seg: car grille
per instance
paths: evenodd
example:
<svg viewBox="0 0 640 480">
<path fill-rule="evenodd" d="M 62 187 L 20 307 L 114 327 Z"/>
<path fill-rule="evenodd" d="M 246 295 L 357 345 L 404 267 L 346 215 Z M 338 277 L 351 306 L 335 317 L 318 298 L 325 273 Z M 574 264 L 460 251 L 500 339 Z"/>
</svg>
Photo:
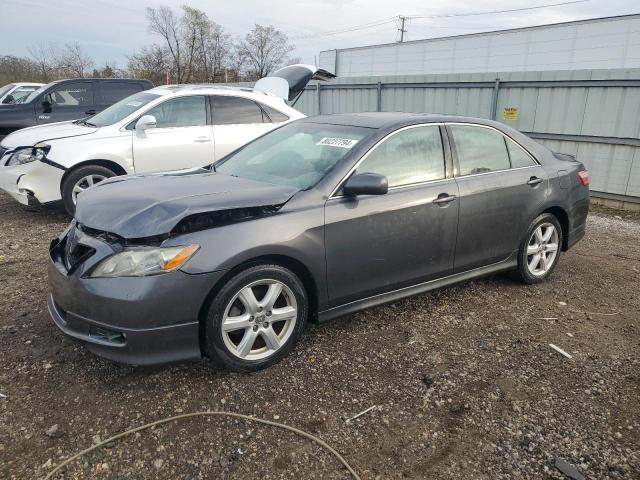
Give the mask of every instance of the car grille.
<svg viewBox="0 0 640 480">
<path fill-rule="evenodd" d="M 76 229 L 72 228 L 69 232 L 65 240 L 64 251 L 64 255 L 63 257 L 65 266 L 69 273 L 75 270 L 82 262 L 95 253 L 95 249 L 82 244 L 78 243 L 76 236 Z"/>
</svg>

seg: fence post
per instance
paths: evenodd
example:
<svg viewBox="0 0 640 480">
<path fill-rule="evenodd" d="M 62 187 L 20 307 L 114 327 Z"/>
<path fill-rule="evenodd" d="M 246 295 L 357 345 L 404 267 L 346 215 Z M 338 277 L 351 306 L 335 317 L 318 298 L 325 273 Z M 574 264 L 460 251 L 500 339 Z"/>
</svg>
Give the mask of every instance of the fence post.
<svg viewBox="0 0 640 480">
<path fill-rule="evenodd" d="M 381 111 L 382 103 L 382 84 L 379 80 L 379 82 L 377 82 L 377 111 L 379 112 Z"/>
<path fill-rule="evenodd" d="M 493 90 L 491 110 L 491 119 L 496 121 L 497 117 L 497 109 L 498 99 L 500 84 L 500 79 L 496 77 Z"/>
<path fill-rule="evenodd" d="M 321 86 L 319 82 L 316 84 L 317 94 L 317 101 L 318 111 L 318 115 L 321 115 Z"/>
</svg>

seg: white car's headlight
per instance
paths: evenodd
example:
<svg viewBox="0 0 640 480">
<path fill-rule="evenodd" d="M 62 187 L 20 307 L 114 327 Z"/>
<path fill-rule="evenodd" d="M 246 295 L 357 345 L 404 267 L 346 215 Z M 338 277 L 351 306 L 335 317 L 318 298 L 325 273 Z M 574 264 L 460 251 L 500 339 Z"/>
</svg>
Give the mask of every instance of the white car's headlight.
<svg viewBox="0 0 640 480">
<path fill-rule="evenodd" d="M 103 260 L 89 276 L 94 277 L 120 277 L 131 276 L 135 277 L 153 275 L 176 270 L 186 263 L 199 249 L 199 245 L 193 245 L 169 247 L 136 247 L 128 248 Z"/>
<path fill-rule="evenodd" d="M 8 166 L 19 165 L 41 160 L 45 158 L 51 147 L 43 144 L 32 147 L 21 147 L 15 150 L 11 155 L 6 165 Z"/>
</svg>

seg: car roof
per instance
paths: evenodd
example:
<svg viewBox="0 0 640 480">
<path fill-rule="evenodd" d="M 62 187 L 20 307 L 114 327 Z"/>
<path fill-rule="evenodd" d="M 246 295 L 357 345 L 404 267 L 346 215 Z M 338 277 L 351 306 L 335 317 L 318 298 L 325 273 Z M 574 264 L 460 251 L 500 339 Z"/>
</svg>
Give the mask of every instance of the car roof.
<svg viewBox="0 0 640 480">
<path fill-rule="evenodd" d="M 228 86 L 212 84 L 179 84 L 175 85 L 165 85 L 156 87 L 148 90 L 148 92 L 162 95 L 191 93 L 196 94 L 239 94 L 265 96 L 275 98 L 281 98 L 269 93 L 253 89 L 253 88 L 237 86 Z"/>
<path fill-rule="evenodd" d="M 321 123 L 350 126 L 356 126 L 380 129 L 384 129 L 426 123 L 438 123 L 451 122 L 470 123 L 491 126 L 503 126 L 497 122 L 485 119 L 452 115 L 421 113 L 387 112 L 364 112 L 358 113 L 321 115 L 313 117 L 308 117 L 300 121 L 311 123 Z"/>
</svg>

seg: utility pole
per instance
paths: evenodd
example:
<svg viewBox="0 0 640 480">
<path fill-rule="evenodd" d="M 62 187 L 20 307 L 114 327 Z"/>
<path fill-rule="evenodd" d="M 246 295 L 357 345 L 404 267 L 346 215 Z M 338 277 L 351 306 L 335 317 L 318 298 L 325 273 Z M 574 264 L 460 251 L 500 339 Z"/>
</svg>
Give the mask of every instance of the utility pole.
<svg viewBox="0 0 640 480">
<path fill-rule="evenodd" d="M 401 35 L 400 39 L 400 43 L 403 43 L 404 39 L 404 35 L 407 31 L 405 28 L 405 23 L 406 17 L 401 15 L 400 14 L 399 18 L 401 21 L 401 26 L 398 30 L 400 31 Z"/>
</svg>

